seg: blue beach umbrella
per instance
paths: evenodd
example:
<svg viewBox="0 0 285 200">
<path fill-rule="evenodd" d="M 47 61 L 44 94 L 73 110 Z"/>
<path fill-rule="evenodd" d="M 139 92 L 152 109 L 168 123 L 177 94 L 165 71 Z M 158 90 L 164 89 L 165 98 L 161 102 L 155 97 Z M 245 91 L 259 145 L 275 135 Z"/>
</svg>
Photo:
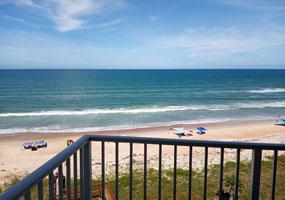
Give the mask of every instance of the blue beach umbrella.
<svg viewBox="0 0 285 200">
<path fill-rule="evenodd" d="M 208 130 L 206 128 L 202 127 L 197 127 L 196 129 L 200 131 L 203 131 Z"/>
<path fill-rule="evenodd" d="M 205 132 L 207 129 L 203 127 L 197 127 L 196 129 L 199 131 L 198 134 L 205 134 Z"/>
</svg>

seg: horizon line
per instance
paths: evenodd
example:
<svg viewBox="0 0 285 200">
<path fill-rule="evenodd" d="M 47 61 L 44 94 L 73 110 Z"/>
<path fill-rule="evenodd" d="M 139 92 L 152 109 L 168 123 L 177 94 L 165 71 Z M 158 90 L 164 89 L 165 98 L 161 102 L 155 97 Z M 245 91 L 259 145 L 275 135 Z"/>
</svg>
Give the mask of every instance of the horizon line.
<svg viewBox="0 0 285 200">
<path fill-rule="evenodd" d="M 281 67 L 279 68 L 0 68 L 0 70 L 285 70 L 285 67 Z"/>
</svg>

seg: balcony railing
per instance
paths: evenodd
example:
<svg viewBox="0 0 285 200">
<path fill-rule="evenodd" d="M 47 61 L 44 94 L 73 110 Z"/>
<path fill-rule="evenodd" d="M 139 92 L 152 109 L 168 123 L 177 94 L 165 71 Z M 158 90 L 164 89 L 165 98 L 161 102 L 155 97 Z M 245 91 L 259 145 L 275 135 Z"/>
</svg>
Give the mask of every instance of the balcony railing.
<svg viewBox="0 0 285 200">
<path fill-rule="evenodd" d="M 158 148 L 158 199 L 162 199 L 162 148 L 167 145 L 173 147 L 173 179 L 172 196 L 174 200 L 177 199 L 177 148 L 183 146 L 189 149 L 189 162 L 188 199 L 191 199 L 193 195 L 192 189 L 193 147 L 204 148 L 203 183 L 203 200 L 207 199 L 208 173 L 209 161 L 208 163 L 209 148 L 219 149 L 219 180 L 216 180 L 219 187 L 219 199 L 223 199 L 222 193 L 224 185 L 224 175 L 225 149 L 236 149 L 236 164 L 234 194 L 234 199 L 238 199 L 241 151 L 245 149 L 252 151 L 250 186 L 250 199 L 254 200 L 259 199 L 262 153 L 264 151 L 272 151 L 273 155 L 271 182 L 271 199 L 275 199 L 275 190 L 277 166 L 278 151 L 285 151 L 285 144 L 256 143 L 238 142 L 212 141 L 192 140 L 170 139 L 153 138 L 118 136 L 85 135 L 25 178 L 14 186 L 9 189 L 4 193 L 0 195 L 0 200 L 17 199 L 23 198 L 27 200 L 31 199 L 31 192 L 34 187 L 38 188 L 36 193 L 37 199 L 42 200 L 48 192 L 48 199 L 92 199 L 92 154 L 91 145 L 92 141 L 100 144 L 100 150 L 101 154 L 95 156 L 99 157 L 100 168 L 101 194 L 102 199 L 106 199 L 106 150 L 105 143 L 114 143 L 115 181 L 114 193 L 116 199 L 119 199 L 119 190 L 120 186 L 119 182 L 120 170 L 120 152 L 119 148 L 121 143 L 129 145 L 129 163 L 128 167 L 129 181 L 128 198 L 133 200 L 133 157 L 134 153 L 133 148 L 133 144 L 142 144 L 143 148 L 143 199 L 147 199 L 148 185 L 148 145 L 156 145 Z M 58 181 L 54 181 L 54 173 L 56 170 L 58 174 Z M 55 188 L 59 188 L 56 195 Z M 62 170 L 64 166 L 67 170 Z M 49 184 L 44 184 L 45 180 Z"/>
</svg>

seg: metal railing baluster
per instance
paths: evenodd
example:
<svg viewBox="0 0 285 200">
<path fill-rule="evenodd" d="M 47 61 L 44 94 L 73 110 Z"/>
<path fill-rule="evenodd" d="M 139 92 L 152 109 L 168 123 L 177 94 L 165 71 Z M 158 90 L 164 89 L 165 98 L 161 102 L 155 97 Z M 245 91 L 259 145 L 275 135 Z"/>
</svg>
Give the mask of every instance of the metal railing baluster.
<svg viewBox="0 0 285 200">
<path fill-rule="evenodd" d="M 30 190 L 26 192 L 24 196 L 24 199 L 27 200 L 31 200 L 31 191 Z"/>
<path fill-rule="evenodd" d="M 206 200 L 207 198 L 207 180 L 208 176 L 207 178 L 208 174 L 207 176 L 208 172 L 208 147 L 205 147 L 205 153 L 204 168 L 204 182 L 203 195 L 203 199 Z"/>
<path fill-rule="evenodd" d="M 220 179 L 219 184 L 220 182 L 219 189 L 219 199 L 221 200 L 224 198 L 222 197 L 223 191 L 223 184 L 224 168 L 224 148 L 221 148 L 220 159 Z"/>
<path fill-rule="evenodd" d="M 73 187 L 74 191 L 73 190 L 74 194 L 74 196 L 73 194 L 75 200 L 78 199 L 78 184 L 77 169 L 78 171 L 77 164 L 77 150 L 74 154 L 73 152 L 73 173 L 74 185 L 74 189 Z"/>
<path fill-rule="evenodd" d="M 102 164 L 101 168 L 102 166 L 101 171 L 101 185 L 102 195 L 102 199 L 105 200 L 105 143 L 103 140 L 101 143 L 101 163 L 102 161 L 101 166 Z"/>
<path fill-rule="evenodd" d="M 115 169 L 115 187 L 116 191 L 115 196 L 116 196 L 116 200 L 119 200 L 119 182 L 118 184 L 119 180 L 119 144 L 117 141 L 115 144 L 115 166 L 116 164 Z"/>
<path fill-rule="evenodd" d="M 63 195 L 64 197 L 63 192 L 63 174 L 62 169 L 62 165 L 61 163 L 58 167 L 58 186 L 59 190 L 58 188 L 59 196 L 59 200 L 63 200 Z"/>
<path fill-rule="evenodd" d="M 235 183 L 235 190 L 234 199 L 237 200 L 238 200 L 239 183 L 239 179 L 240 167 L 240 150 L 238 147 L 237 151 L 236 164 L 236 168 Z"/>
<path fill-rule="evenodd" d="M 273 161 L 272 177 L 272 181 L 271 192 L 271 200 L 275 200 L 275 192 L 276 178 L 277 164 L 278 156 L 277 158 L 278 154 L 278 150 L 274 150 Z"/>
<path fill-rule="evenodd" d="M 84 159 L 83 148 L 81 147 L 79 151 L 80 157 L 79 163 L 80 183 L 80 199 L 83 199 L 84 197 L 84 165 L 83 167 L 84 163 Z"/>
<path fill-rule="evenodd" d="M 255 149 L 253 150 L 252 151 L 252 161 L 251 178 L 250 199 L 253 200 L 258 200 L 259 198 L 259 192 L 260 182 L 261 166 L 262 150 L 260 149 Z"/>
<path fill-rule="evenodd" d="M 159 174 L 158 189 L 158 199 L 161 200 L 162 184 L 162 144 L 159 144 Z"/>
<path fill-rule="evenodd" d="M 176 200 L 176 188 L 177 174 L 176 175 L 177 169 L 177 145 L 174 145 L 174 167 L 173 174 L 174 172 L 173 179 L 173 200 Z"/>
<path fill-rule="evenodd" d="M 129 171 L 130 175 L 129 184 L 129 199 L 132 200 L 133 198 L 133 144 L 131 141 L 130 146 L 130 166 Z"/>
<path fill-rule="evenodd" d="M 144 200 L 147 200 L 147 145 L 148 144 L 144 143 Z"/>
<path fill-rule="evenodd" d="M 37 184 L 37 188 L 38 200 L 43 200 L 44 196 L 43 198 L 43 180 L 39 180 L 41 181 Z"/>
<path fill-rule="evenodd" d="M 55 188 L 54 181 L 53 172 L 52 170 L 49 174 L 49 200 L 54 200 L 55 198 Z"/>
<path fill-rule="evenodd" d="M 67 200 L 70 200 L 71 198 L 71 188 L 70 177 L 71 179 L 70 170 L 70 159 L 69 157 L 66 161 L 66 194 Z"/>
<path fill-rule="evenodd" d="M 191 146 L 189 146 L 189 178 L 188 182 L 189 180 L 188 191 L 188 200 L 191 200 L 192 196 L 192 164 L 193 160 L 192 159 L 193 151 L 193 147 Z"/>
<path fill-rule="evenodd" d="M 92 181 L 92 176 L 91 169 L 92 165 L 91 160 L 91 144 L 89 141 L 83 146 L 84 160 L 84 199 L 89 200 L 87 199 L 91 199 Z"/>
</svg>

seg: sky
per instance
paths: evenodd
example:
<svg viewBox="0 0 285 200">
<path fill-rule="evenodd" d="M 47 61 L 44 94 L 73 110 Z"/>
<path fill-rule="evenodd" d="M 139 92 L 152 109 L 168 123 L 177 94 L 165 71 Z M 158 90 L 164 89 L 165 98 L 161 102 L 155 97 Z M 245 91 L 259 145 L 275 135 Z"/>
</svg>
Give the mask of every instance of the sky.
<svg viewBox="0 0 285 200">
<path fill-rule="evenodd" d="M 38 69 L 57 68 L 90 68 L 111 69 L 132 68 L 136 69 L 145 68 L 149 69 L 164 68 L 285 68 L 285 0 L 164 0 L 13 0 L 0 0 L 0 68 L 4 69 L 19 68 L 34 68 Z"/>
</svg>

